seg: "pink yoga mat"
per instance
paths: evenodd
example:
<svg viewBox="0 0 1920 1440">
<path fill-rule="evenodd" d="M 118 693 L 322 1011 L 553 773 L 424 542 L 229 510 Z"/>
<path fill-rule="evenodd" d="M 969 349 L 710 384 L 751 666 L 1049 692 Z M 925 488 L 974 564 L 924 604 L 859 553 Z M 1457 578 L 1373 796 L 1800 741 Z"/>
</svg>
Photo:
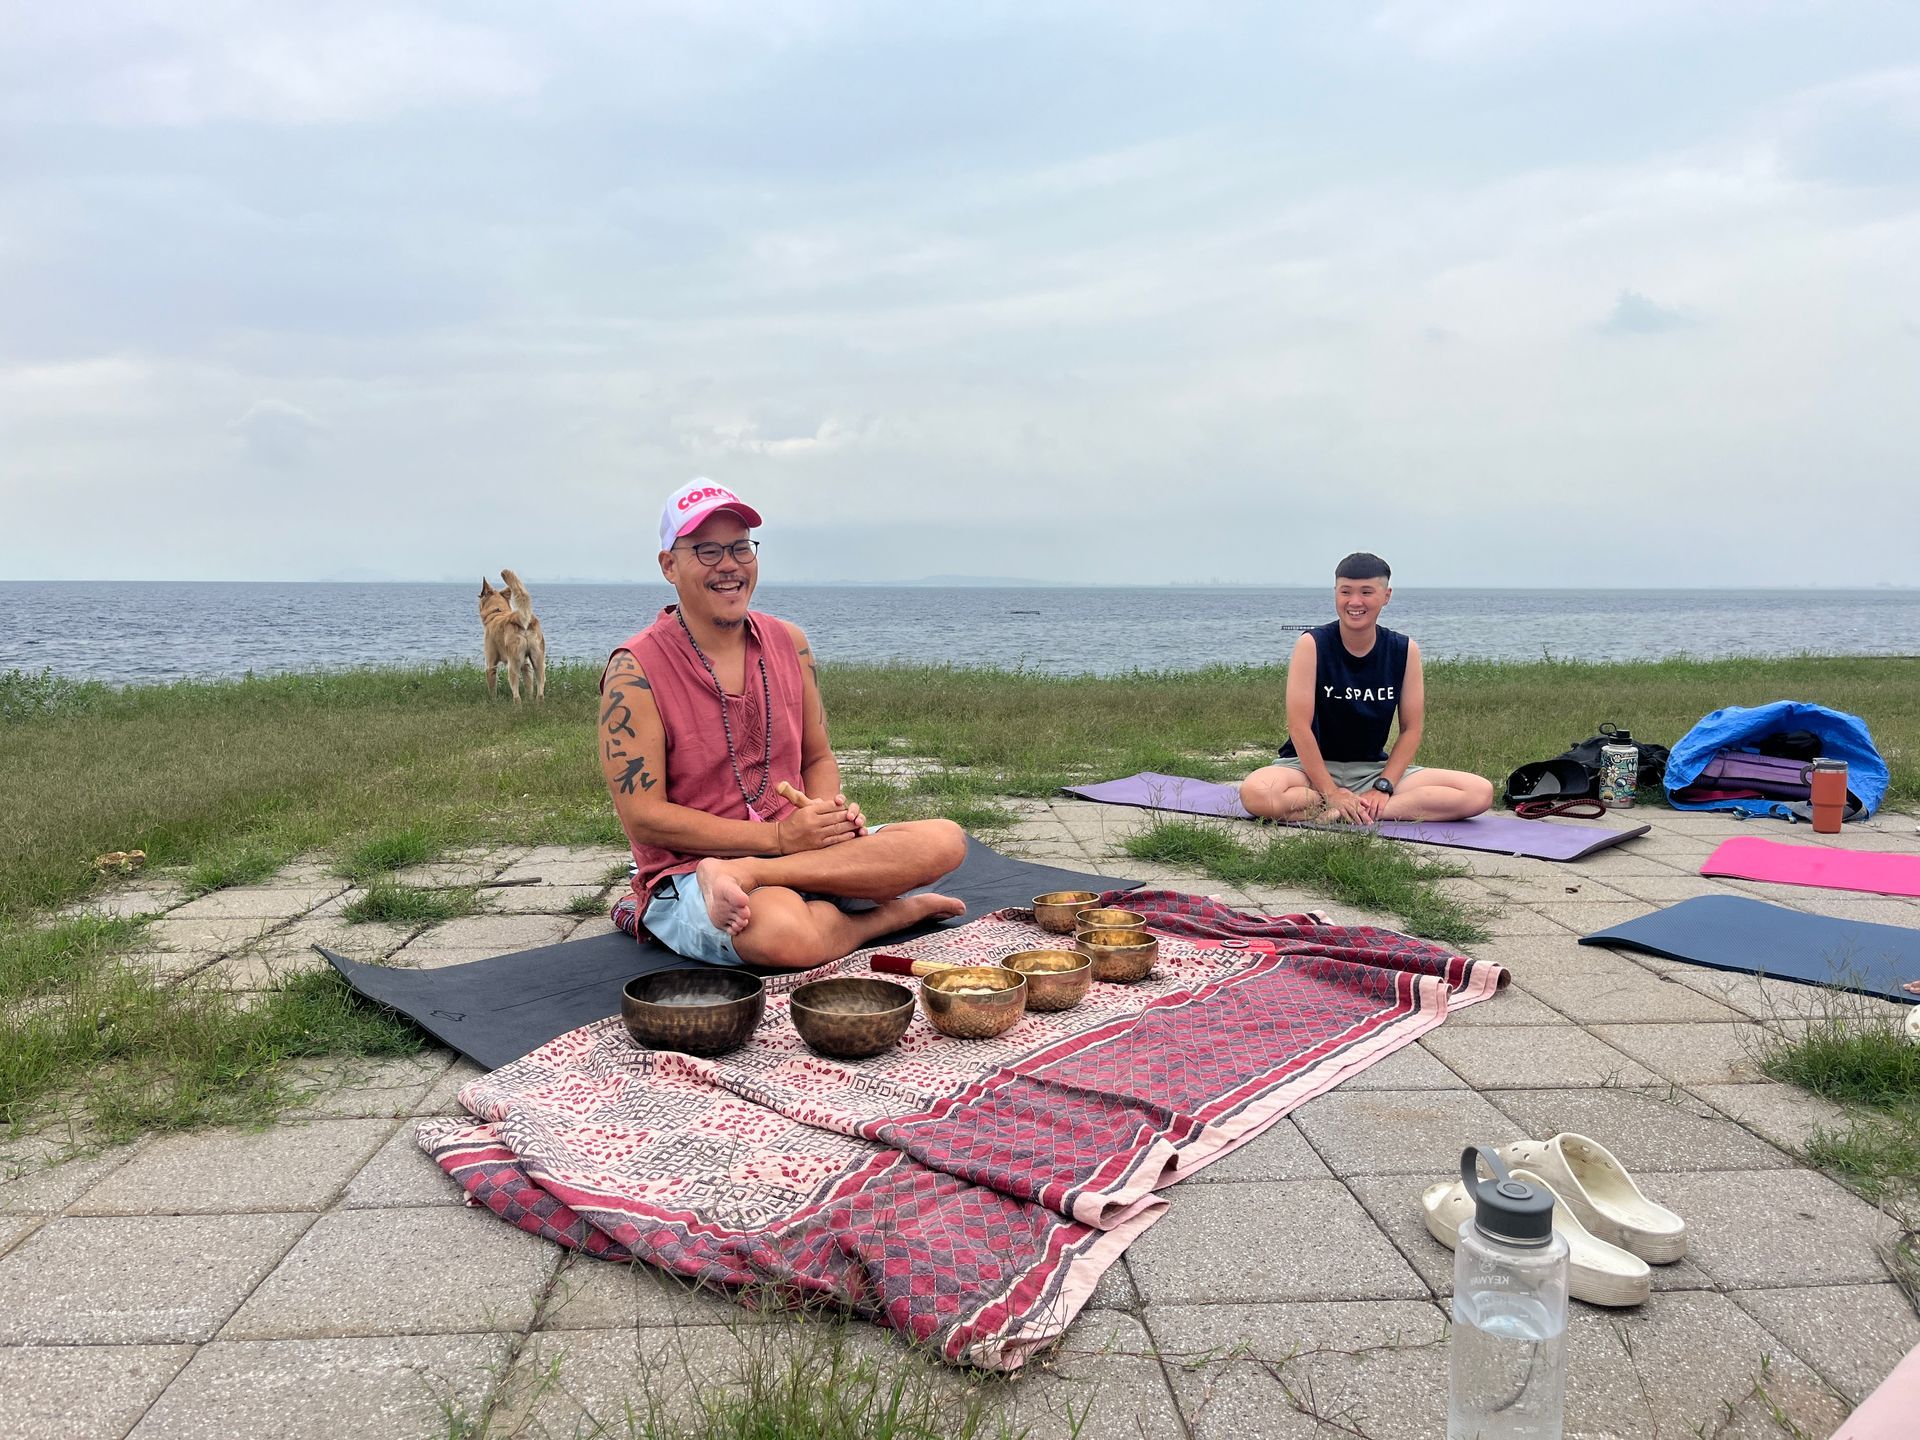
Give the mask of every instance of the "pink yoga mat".
<svg viewBox="0 0 1920 1440">
<path fill-rule="evenodd" d="M 1699 868 L 1702 875 L 1920 898 L 1920 855 L 1846 851 L 1822 846 L 1785 843 L 1757 837 L 1741 837 L 1725 840 Z"/>
</svg>

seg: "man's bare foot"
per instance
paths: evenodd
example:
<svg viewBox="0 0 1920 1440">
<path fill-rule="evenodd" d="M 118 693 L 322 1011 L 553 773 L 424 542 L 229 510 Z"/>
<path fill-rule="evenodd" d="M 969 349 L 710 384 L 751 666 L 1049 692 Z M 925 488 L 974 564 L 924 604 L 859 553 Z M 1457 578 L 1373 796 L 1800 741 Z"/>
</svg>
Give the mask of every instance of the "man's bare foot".
<svg viewBox="0 0 1920 1440">
<path fill-rule="evenodd" d="M 709 858 L 699 862 L 694 873 L 704 898 L 711 923 L 718 929 L 730 935 L 737 935 L 750 924 L 751 914 L 747 892 L 727 861 L 716 858 Z"/>
<path fill-rule="evenodd" d="M 966 913 L 966 903 L 958 898 L 931 893 L 904 896 L 892 903 L 907 907 L 908 924 L 922 920 L 951 918 Z"/>
</svg>

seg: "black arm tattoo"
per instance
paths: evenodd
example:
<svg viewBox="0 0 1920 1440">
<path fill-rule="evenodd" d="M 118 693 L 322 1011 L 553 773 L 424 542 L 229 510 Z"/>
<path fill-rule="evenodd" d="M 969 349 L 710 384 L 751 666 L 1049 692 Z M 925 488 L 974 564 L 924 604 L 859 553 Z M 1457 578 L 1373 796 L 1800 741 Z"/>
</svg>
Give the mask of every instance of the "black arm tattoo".
<svg viewBox="0 0 1920 1440">
<path fill-rule="evenodd" d="M 631 724 L 633 712 L 625 702 L 624 692 L 616 688 L 608 697 L 608 704 L 601 717 L 602 727 L 612 733 L 630 738 L 638 738 Z"/>
<path fill-rule="evenodd" d="M 646 761 L 643 756 L 630 759 L 618 784 L 622 794 L 634 794 L 636 780 L 641 791 L 649 791 L 658 784 L 658 779 L 645 772 Z"/>
</svg>

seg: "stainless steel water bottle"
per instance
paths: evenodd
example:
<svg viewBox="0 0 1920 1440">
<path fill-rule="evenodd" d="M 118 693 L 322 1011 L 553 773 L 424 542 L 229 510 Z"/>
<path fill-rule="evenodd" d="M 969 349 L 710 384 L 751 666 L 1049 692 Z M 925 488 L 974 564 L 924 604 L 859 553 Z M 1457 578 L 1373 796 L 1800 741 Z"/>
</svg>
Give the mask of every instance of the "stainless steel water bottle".
<svg viewBox="0 0 1920 1440">
<path fill-rule="evenodd" d="M 1609 743 L 1602 747 L 1599 783 L 1599 799 L 1606 808 L 1624 809 L 1633 806 L 1638 786 L 1639 748 L 1633 743 L 1630 730 L 1615 730 Z"/>
</svg>

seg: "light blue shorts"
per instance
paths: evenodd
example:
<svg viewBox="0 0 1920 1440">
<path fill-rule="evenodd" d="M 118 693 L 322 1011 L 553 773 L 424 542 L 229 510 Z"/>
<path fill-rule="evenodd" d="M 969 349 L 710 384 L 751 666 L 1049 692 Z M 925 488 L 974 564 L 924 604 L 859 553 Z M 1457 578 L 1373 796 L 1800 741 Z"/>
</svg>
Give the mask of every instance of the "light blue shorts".
<svg viewBox="0 0 1920 1440">
<path fill-rule="evenodd" d="M 695 874 L 687 871 L 659 884 L 640 921 L 656 941 L 683 957 L 718 965 L 740 965 L 745 963 L 738 953 L 733 936 L 713 924 Z M 839 897 L 805 894 L 807 900 L 827 900 L 843 905 Z M 883 825 L 869 827 L 869 835 L 884 829 Z M 848 901 L 844 905 L 862 905 L 866 902 Z"/>
</svg>

